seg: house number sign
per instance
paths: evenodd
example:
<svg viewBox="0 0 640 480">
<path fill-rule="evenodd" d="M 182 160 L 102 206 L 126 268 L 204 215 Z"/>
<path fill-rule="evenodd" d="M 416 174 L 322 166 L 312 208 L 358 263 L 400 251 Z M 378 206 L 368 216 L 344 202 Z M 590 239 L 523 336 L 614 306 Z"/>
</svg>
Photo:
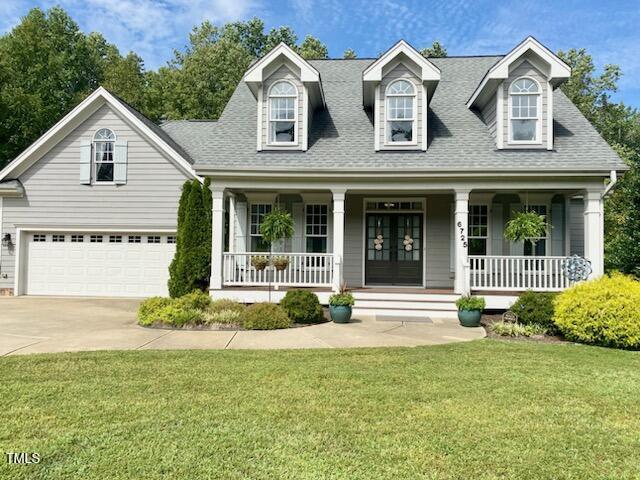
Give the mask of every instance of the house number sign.
<svg viewBox="0 0 640 480">
<path fill-rule="evenodd" d="M 460 236 L 460 241 L 461 241 L 464 248 L 466 249 L 468 246 L 467 240 L 464 227 L 463 228 L 462 222 L 457 222 L 457 227 L 459 228 Z"/>
</svg>

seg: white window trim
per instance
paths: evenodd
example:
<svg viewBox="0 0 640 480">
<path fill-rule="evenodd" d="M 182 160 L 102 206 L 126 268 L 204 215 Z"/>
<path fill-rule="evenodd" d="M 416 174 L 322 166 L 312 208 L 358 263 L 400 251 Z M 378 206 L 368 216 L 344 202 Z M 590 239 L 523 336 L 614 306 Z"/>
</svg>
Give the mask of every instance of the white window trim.
<svg viewBox="0 0 640 480">
<path fill-rule="evenodd" d="M 406 78 L 398 78 L 388 84 L 385 90 L 384 109 L 384 145 L 389 147 L 398 146 L 415 146 L 418 144 L 417 139 L 417 135 L 421 132 L 417 132 L 417 88 L 414 82 Z M 410 119 L 389 119 L 389 103 L 388 101 L 390 97 L 412 97 L 412 107 L 413 117 Z M 389 140 L 388 131 L 388 124 L 393 121 L 412 121 L 412 141 L 393 142 Z M 413 88 L 413 94 L 390 94 L 389 90 L 391 86 L 400 81 L 405 81 L 411 84 Z"/>
<path fill-rule="evenodd" d="M 91 173 L 92 185 L 115 185 L 115 145 L 117 140 L 117 135 L 113 129 L 106 127 L 101 127 L 95 131 L 92 138 L 91 149 Z M 96 147 L 97 143 L 113 143 L 112 157 L 113 157 L 111 162 L 104 162 L 102 161 L 98 162 L 96 158 Z M 98 164 L 104 164 L 102 163 L 114 165 L 112 175 L 114 179 L 109 181 L 99 181 L 97 178 L 97 168 Z M 109 130 L 113 135 L 113 140 L 97 140 L 96 137 L 97 133 L 102 130 Z"/>
<path fill-rule="evenodd" d="M 521 76 L 510 82 L 507 89 L 508 101 L 507 117 L 508 139 L 508 143 L 511 145 L 542 145 L 542 99 L 543 91 L 540 82 L 529 76 Z M 536 120 L 536 140 L 531 141 L 527 140 L 513 140 L 512 118 L 512 101 L 514 94 L 515 96 L 526 95 L 536 95 L 536 110 L 537 114 L 536 118 L 517 118 L 524 120 L 529 119 Z M 527 79 L 533 81 L 538 87 L 538 93 L 516 93 L 511 90 L 513 84 L 522 79 Z"/>
<path fill-rule="evenodd" d="M 298 89 L 294 83 L 286 79 L 279 79 L 270 86 L 267 96 L 267 144 L 271 146 L 299 146 L 299 131 L 298 124 L 299 116 L 298 112 L 299 104 L 299 93 Z M 272 120 L 271 115 L 271 98 L 294 98 L 294 142 L 282 142 L 272 141 L 271 136 L 271 124 L 274 122 L 291 121 L 289 120 Z M 283 83 L 283 82 L 291 85 L 295 92 L 295 96 L 289 95 L 272 95 L 271 90 L 279 83 Z"/>
<path fill-rule="evenodd" d="M 475 239 L 486 239 L 486 252 L 485 256 L 490 256 L 492 252 L 491 251 L 491 205 L 487 203 L 481 202 L 476 203 L 469 203 L 468 224 L 468 232 L 469 230 L 468 240 Z M 469 221 L 471 217 L 471 211 L 473 206 L 485 206 L 487 211 L 487 232 L 486 236 L 471 236 L 471 222 Z M 470 252 L 468 256 L 472 256 Z"/>
<path fill-rule="evenodd" d="M 247 249 L 252 253 L 251 245 L 252 247 L 252 238 L 257 237 L 261 237 L 261 233 L 253 234 L 251 228 L 253 224 L 252 221 L 252 207 L 259 205 L 267 205 L 271 207 L 270 211 L 274 211 L 274 202 L 254 202 L 249 204 L 247 217 L 248 221 L 248 243 Z"/>
<path fill-rule="evenodd" d="M 331 210 L 329 204 L 325 202 L 312 202 L 304 204 L 304 247 L 305 253 L 313 253 L 307 251 L 307 238 L 326 238 L 327 252 L 328 254 L 329 246 L 329 217 Z M 307 206 L 319 206 L 325 206 L 327 210 L 327 216 L 325 225 L 327 233 L 325 235 L 313 234 L 307 234 L 307 226 L 309 225 L 307 222 Z"/>
</svg>

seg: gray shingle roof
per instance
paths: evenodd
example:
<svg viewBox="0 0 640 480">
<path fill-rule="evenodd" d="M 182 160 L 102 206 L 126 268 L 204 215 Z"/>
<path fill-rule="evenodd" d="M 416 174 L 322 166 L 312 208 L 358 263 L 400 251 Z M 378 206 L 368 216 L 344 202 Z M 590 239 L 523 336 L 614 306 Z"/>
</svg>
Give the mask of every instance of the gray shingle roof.
<svg viewBox="0 0 640 480">
<path fill-rule="evenodd" d="M 198 166 L 219 169 L 272 169 L 276 170 L 361 169 L 372 171 L 388 169 L 476 171 L 481 170 L 597 170 L 626 169 L 625 165 L 576 108 L 559 89 L 554 92 L 554 117 L 555 137 L 554 150 L 497 150 L 494 140 L 478 114 L 468 109 L 465 103 L 489 68 L 502 57 L 455 57 L 430 59 L 441 71 L 441 80 L 432 99 L 429 117 L 430 143 L 427 152 L 374 151 L 372 120 L 362 106 L 362 72 L 373 60 L 318 60 L 309 62 L 320 72 L 328 109 L 314 113 L 307 152 L 256 151 L 256 100 L 243 82 L 239 84 L 218 122 L 181 121 L 165 123 L 162 127 L 183 148 Z"/>
</svg>

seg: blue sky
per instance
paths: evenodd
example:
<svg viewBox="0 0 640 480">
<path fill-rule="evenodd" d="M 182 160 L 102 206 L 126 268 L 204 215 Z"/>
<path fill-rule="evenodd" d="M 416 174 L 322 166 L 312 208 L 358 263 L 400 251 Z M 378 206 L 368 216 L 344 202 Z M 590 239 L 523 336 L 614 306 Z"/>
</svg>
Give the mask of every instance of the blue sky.
<svg viewBox="0 0 640 480">
<path fill-rule="evenodd" d="M 591 53 L 599 67 L 607 63 L 620 64 L 624 73 L 616 99 L 640 108 L 640 0 L 601 1 L 597 0 L 544 0 L 496 1 L 448 0 L 428 1 L 406 0 L 347 1 L 329 0 L 6 0 L 0 1 L 0 32 L 8 31 L 32 7 L 39 6 L 45 9 L 57 4 L 66 9 L 86 32 L 99 30 L 123 52 L 134 50 L 144 58 L 148 68 L 156 68 L 170 59 L 174 48 L 182 48 L 192 27 L 206 19 L 217 23 L 256 16 L 263 18 L 268 26 L 290 25 L 302 39 L 307 33 L 316 36 L 328 45 L 331 56 L 340 57 L 346 48 L 353 48 L 360 57 L 374 57 L 402 37 L 420 49 L 438 39 L 452 55 L 487 54 L 505 53 L 530 33 L 553 50 L 584 47 Z"/>
</svg>

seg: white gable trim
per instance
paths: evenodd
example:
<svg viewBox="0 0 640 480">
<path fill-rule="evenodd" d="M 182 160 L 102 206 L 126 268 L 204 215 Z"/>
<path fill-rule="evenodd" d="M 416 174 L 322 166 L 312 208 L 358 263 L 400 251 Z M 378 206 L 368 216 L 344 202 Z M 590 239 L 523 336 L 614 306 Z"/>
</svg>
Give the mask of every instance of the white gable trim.
<svg viewBox="0 0 640 480">
<path fill-rule="evenodd" d="M 422 69 L 420 77 L 423 82 L 430 81 L 440 81 L 440 70 L 423 56 L 414 48 L 405 41 L 401 40 L 392 47 L 366 69 L 363 73 L 363 81 L 367 81 L 378 82 L 382 80 L 384 67 L 396 58 L 399 54 L 403 53 Z"/>
<path fill-rule="evenodd" d="M 68 134 L 72 128 L 77 127 L 76 122 L 77 118 L 83 114 L 87 117 L 93 113 L 106 102 L 129 122 L 136 127 L 159 148 L 179 167 L 190 176 L 198 178 L 190 163 L 160 137 L 156 134 L 138 118 L 116 98 L 103 87 L 99 87 L 17 157 L 0 172 L 0 181 L 10 177 L 11 174 L 17 172 L 22 173 L 37 161 Z"/>
<path fill-rule="evenodd" d="M 532 51 L 546 62 L 549 66 L 547 76 L 547 80 L 563 80 L 569 78 L 571 74 L 571 68 L 555 54 L 531 36 L 529 36 L 492 67 L 489 70 L 466 104 L 470 108 L 473 106 L 480 95 L 486 88 L 490 81 L 497 81 L 507 79 L 509 75 L 510 65 L 517 61 L 528 51 Z M 543 69 L 541 73 L 545 73 Z"/>
</svg>

